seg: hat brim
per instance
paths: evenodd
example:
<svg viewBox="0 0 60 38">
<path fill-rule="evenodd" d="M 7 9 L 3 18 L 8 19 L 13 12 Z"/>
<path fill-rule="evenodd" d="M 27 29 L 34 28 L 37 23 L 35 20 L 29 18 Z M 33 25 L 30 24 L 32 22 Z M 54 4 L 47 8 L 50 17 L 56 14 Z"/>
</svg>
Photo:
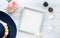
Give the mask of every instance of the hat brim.
<svg viewBox="0 0 60 38">
<path fill-rule="evenodd" d="M 6 24 L 7 22 L 7 24 L 9 28 L 9 36 L 8 34 L 7 38 L 16 38 L 16 35 L 17 31 L 16 26 L 14 22 L 10 16 L 4 12 L 2 11 L 0 11 L 0 20 L 4 21 Z"/>
</svg>

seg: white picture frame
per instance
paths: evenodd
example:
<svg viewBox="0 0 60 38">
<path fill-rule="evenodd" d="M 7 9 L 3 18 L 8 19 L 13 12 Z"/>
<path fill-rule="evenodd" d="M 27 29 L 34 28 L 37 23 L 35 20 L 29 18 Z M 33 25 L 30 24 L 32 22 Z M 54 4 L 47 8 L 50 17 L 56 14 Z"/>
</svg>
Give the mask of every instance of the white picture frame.
<svg viewBox="0 0 60 38">
<path fill-rule="evenodd" d="M 24 7 L 24 9 L 22 11 L 20 19 L 20 27 L 19 25 L 20 28 L 19 29 L 20 31 L 32 34 L 39 33 L 41 28 L 42 23 L 44 14 L 43 13 L 43 12 L 36 10 L 26 7 Z"/>
</svg>

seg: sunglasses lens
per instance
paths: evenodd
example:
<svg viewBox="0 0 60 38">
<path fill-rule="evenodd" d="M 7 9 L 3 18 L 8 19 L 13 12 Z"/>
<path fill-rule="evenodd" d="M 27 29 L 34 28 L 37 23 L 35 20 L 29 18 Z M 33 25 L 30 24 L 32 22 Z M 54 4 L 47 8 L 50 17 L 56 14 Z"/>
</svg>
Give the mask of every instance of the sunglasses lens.
<svg viewBox="0 0 60 38">
<path fill-rule="evenodd" d="M 47 7 L 48 5 L 47 1 L 46 3 L 45 1 L 43 4 L 44 7 Z"/>
<path fill-rule="evenodd" d="M 51 12 L 53 12 L 53 8 L 49 7 L 48 11 Z"/>
</svg>

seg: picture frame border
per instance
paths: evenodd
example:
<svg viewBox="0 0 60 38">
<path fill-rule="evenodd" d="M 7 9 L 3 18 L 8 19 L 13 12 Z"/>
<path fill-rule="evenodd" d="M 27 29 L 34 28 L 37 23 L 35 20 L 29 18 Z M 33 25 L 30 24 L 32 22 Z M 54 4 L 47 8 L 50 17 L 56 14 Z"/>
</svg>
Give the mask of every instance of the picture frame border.
<svg viewBox="0 0 60 38">
<path fill-rule="evenodd" d="M 22 17 L 22 13 L 23 14 L 25 9 L 27 9 L 35 11 L 43 14 L 43 17 L 40 29 L 39 31 L 41 32 L 42 28 L 42 26 L 44 19 L 44 12 L 38 10 L 32 9 L 34 8 L 24 7 L 21 12 L 20 17 L 19 27 L 19 31 L 22 32 L 30 34 L 32 34 L 32 35 L 36 33 L 32 33 L 21 30 L 20 29 Z"/>
</svg>

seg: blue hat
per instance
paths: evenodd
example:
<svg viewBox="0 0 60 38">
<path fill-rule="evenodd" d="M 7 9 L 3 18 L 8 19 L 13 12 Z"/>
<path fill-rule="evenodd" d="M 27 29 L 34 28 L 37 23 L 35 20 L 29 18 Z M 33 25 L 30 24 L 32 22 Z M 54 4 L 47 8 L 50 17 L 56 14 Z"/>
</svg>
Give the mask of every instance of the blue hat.
<svg viewBox="0 0 60 38">
<path fill-rule="evenodd" d="M 5 38 L 16 38 L 16 35 L 17 31 L 16 26 L 14 22 L 9 15 L 2 11 L 0 11 L 0 20 L 5 21 L 3 22 L 7 23 L 8 29 L 9 29 L 9 33 L 7 37 Z M 4 36 L 5 30 L 2 24 L 0 22 L 0 38 L 2 38 Z"/>
</svg>

